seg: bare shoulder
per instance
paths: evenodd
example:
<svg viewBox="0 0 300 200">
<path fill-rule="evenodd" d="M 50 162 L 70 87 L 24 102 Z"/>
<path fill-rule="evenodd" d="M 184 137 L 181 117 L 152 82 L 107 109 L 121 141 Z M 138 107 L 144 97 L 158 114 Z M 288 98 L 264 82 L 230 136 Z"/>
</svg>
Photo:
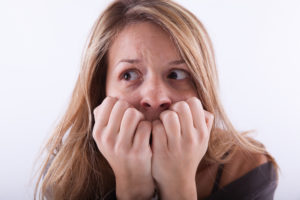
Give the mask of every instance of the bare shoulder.
<svg viewBox="0 0 300 200">
<path fill-rule="evenodd" d="M 267 156 L 263 154 L 258 154 L 247 152 L 242 150 L 238 150 L 234 152 L 234 154 L 228 163 L 224 165 L 224 169 L 220 182 L 220 186 L 223 187 L 232 182 L 236 180 L 249 172 L 259 166 L 269 161 Z"/>
</svg>

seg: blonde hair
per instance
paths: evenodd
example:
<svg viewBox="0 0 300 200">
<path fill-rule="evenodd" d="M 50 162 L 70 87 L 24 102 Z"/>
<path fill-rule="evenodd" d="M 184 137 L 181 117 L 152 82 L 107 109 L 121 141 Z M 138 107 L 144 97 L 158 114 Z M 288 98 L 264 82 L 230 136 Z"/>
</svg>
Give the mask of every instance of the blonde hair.
<svg viewBox="0 0 300 200">
<path fill-rule="evenodd" d="M 224 158 L 226 152 L 233 152 L 238 148 L 248 152 L 265 154 L 276 164 L 273 158 L 268 154 L 263 145 L 243 133 L 239 133 L 232 125 L 225 112 L 219 98 L 218 77 L 212 44 L 206 30 L 202 24 L 191 12 L 174 2 L 166 0 L 121 0 L 112 2 L 97 20 L 93 27 L 82 59 L 81 68 L 70 102 L 66 111 L 43 150 L 47 155 L 40 169 L 39 175 L 35 190 L 35 200 L 40 186 L 39 198 L 51 197 L 51 199 L 95 199 L 103 197 L 105 193 L 114 187 L 115 182 L 113 173 L 109 165 L 98 149 L 91 134 L 94 125 L 93 110 L 102 102 L 105 97 L 106 67 L 106 54 L 113 40 L 127 24 L 148 21 L 156 24 L 169 33 L 184 60 L 189 68 L 194 80 L 199 97 L 205 109 L 213 114 L 215 119 L 211 133 L 208 149 L 201 163 L 226 163 L 231 159 L 232 153 Z"/>
</svg>

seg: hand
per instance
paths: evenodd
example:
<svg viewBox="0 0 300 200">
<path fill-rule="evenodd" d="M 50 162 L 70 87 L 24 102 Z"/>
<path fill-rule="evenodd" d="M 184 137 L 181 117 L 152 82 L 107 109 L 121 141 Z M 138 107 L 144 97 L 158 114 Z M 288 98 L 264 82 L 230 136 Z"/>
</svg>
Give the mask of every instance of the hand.
<svg viewBox="0 0 300 200">
<path fill-rule="evenodd" d="M 100 151 L 107 160 L 112 168 L 116 178 L 116 191 L 118 199 L 148 199 L 154 194 L 154 181 L 151 174 L 151 166 L 152 152 L 149 144 L 151 129 L 151 122 L 143 121 L 144 115 L 125 101 L 110 97 L 106 97 L 102 103 L 94 110 L 95 122 L 93 130 L 93 137 Z"/>
<path fill-rule="evenodd" d="M 152 174 L 159 188 L 161 199 L 197 199 L 197 195 L 195 177 L 197 168 L 200 162 L 207 150 L 210 133 L 214 118 L 212 114 L 204 110 L 200 101 L 198 98 L 193 97 L 185 101 L 178 102 L 172 105 L 169 110 L 165 111 L 160 114 L 160 120 L 154 121 L 152 130 L 153 138 L 152 149 L 153 153 L 152 164 Z"/>
</svg>

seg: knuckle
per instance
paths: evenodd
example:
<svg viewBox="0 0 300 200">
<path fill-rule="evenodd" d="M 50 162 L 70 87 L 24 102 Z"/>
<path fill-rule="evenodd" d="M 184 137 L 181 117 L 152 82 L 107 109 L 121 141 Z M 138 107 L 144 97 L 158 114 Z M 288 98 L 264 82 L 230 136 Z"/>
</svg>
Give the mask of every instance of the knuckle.
<svg viewBox="0 0 300 200">
<path fill-rule="evenodd" d="M 134 158 L 138 158 L 141 153 L 141 150 L 140 152 L 138 148 L 132 148 L 132 149 L 129 155 Z"/>
<path fill-rule="evenodd" d="M 113 104 L 115 104 L 117 100 L 117 99 L 113 97 L 108 96 L 106 97 L 105 98 L 101 103 L 100 106 L 101 106 L 112 103 Z"/>
<path fill-rule="evenodd" d="M 159 117 L 161 118 L 159 119 L 165 119 L 170 111 L 171 110 L 166 110 L 162 112 L 161 112 Z"/>
<path fill-rule="evenodd" d="M 209 135 L 208 131 L 203 131 L 200 135 L 200 139 L 203 143 L 204 142 L 209 140 Z"/>
<path fill-rule="evenodd" d="M 101 109 L 101 105 L 98 105 L 95 109 L 94 107 L 93 114 L 95 118 L 96 118 L 96 117 L 99 113 Z"/>
<path fill-rule="evenodd" d="M 214 115 L 213 114 L 208 112 L 209 114 L 209 116 L 210 120 L 214 120 Z"/>
<path fill-rule="evenodd" d="M 197 145 L 198 143 L 198 141 L 193 137 L 190 136 L 186 138 L 186 141 L 187 147 L 193 147 Z"/>
<path fill-rule="evenodd" d="M 208 122 L 213 123 L 214 119 L 215 118 L 213 114 L 209 112 L 204 110 L 205 117 L 207 118 Z"/>
<path fill-rule="evenodd" d="M 112 137 L 111 138 L 108 134 L 104 134 L 100 139 L 100 140 L 103 145 L 107 145 L 111 147 L 112 145 L 113 147 L 113 142 L 114 144 Z"/>
<path fill-rule="evenodd" d="M 95 109 L 94 107 L 93 114 L 96 115 L 98 114 L 96 113 L 100 113 L 99 112 L 103 106 L 109 102 L 113 102 L 114 104 L 117 100 L 117 99 L 113 97 L 108 96 L 106 97 L 105 98 L 101 103 L 102 104 L 98 105 Z"/>
<path fill-rule="evenodd" d="M 131 117 L 131 118 L 135 118 L 142 119 L 143 117 L 142 113 L 136 109 L 132 107 L 130 107 L 126 109 L 125 114 Z"/>
<path fill-rule="evenodd" d="M 214 116 L 212 114 L 209 118 L 209 119 L 212 125 L 214 122 Z"/>
<path fill-rule="evenodd" d="M 187 101 L 189 104 L 196 105 L 198 104 L 199 105 L 202 107 L 202 103 L 199 98 L 195 97 L 192 97 L 187 100 Z"/>
<path fill-rule="evenodd" d="M 132 116 L 136 113 L 134 113 L 134 109 L 132 108 L 127 108 L 124 113 L 124 115 L 128 116 Z"/>
<path fill-rule="evenodd" d="M 136 163 L 138 157 L 136 153 L 134 152 L 129 152 L 131 153 L 127 154 L 128 158 L 129 161 L 133 163 L 133 162 Z"/>
<path fill-rule="evenodd" d="M 130 105 L 127 101 L 123 100 L 118 100 L 118 102 L 117 102 L 119 105 L 121 107 L 126 109 L 126 108 L 130 107 Z"/>
<path fill-rule="evenodd" d="M 201 103 L 199 99 L 196 97 L 192 97 L 188 99 L 187 102 L 197 103 Z"/>
<path fill-rule="evenodd" d="M 159 116 L 160 119 L 165 119 L 165 118 L 167 114 L 170 110 L 166 110 L 162 112 L 161 112 Z"/>
<path fill-rule="evenodd" d="M 95 117 L 98 111 L 98 107 L 100 106 L 97 106 L 93 111 L 93 114 Z"/>
<path fill-rule="evenodd" d="M 104 100 L 116 100 L 116 98 L 109 96 L 107 96 L 107 98 L 106 96 Z"/>
<path fill-rule="evenodd" d="M 144 116 L 141 112 L 136 109 L 134 109 L 135 111 L 135 113 L 138 119 L 143 119 L 144 117 Z"/>
<path fill-rule="evenodd" d="M 146 152 L 146 150 L 144 149 L 133 148 L 129 155 L 130 155 L 130 159 L 135 161 L 136 162 L 142 163 L 146 158 L 145 154 L 146 155 L 147 155 Z"/>
<path fill-rule="evenodd" d="M 93 139 L 97 142 L 98 141 L 101 134 L 102 134 L 101 129 L 100 131 L 97 125 L 94 125 L 93 129 L 92 134 Z"/>
<path fill-rule="evenodd" d="M 93 129 L 92 136 L 95 141 L 99 140 L 98 139 L 98 137 L 97 130 L 95 129 Z"/>
<path fill-rule="evenodd" d="M 136 148 L 134 148 L 126 154 L 127 158 L 132 162 L 135 162 L 140 161 L 144 159 L 143 156 L 142 151 L 141 151 Z"/>
<path fill-rule="evenodd" d="M 139 129 L 143 130 L 147 130 L 147 129 L 151 128 L 151 123 L 148 121 L 141 121 L 138 126 Z"/>
<path fill-rule="evenodd" d="M 111 101 L 115 103 L 117 100 L 117 98 L 109 96 L 105 97 L 105 98 L 102 103 L 106 102 L 106 101 L 110 102 Z"/>
<path fill-rule="evenodd" d="M 176 102 L 178 103 L 174 104 L 174 110 L 178 111 L 182 111 L 188 109 L 189 107 L 188 103 L 184 101 L 179 101 L 181 102 Z"/>
<path fill-rule="evenodd" d="M 177 119 L 178 117 L 177 113 L 176 112 L 171 110 L 167 110 L 167 111 L 162 112 L 160 117 L 161 119 L 161 120 L 165 121 L 169 121 L 169 120 L 173 121 Z"/>
<path fill-rule="evenodd" d="M 118 142 L 118 144 L 117 142 L 114 148 L 116 154 L 122 157 L 124 157 L 127 153 L 125 151 L 124 145 L 122 143 Z"/>
</svg>

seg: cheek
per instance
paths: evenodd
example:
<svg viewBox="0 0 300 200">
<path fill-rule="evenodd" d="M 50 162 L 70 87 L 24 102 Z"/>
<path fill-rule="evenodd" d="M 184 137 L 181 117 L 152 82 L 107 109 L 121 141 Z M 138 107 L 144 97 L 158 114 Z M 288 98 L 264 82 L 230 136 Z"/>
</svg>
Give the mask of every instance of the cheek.
<svg viewBox="0 0 300 200">
<path fill-rule="evenodd" d="M 138 92 L 136 91 L 126 92 L 122 91 L 121 93 L 120 91 L 118 98 L 126 101 L 135 107 L 138 108 L 139 100 L 140 100 L 140 96 Z"/>
<path fill-rule="evenodd" d="M 125 89 L 121 87 L 120 88 L 120 84 L 113 84 L 108 87 L 107 86 L 106 96 L 116 97 L 116 98 L 127 101 L 129 103 L 135 107 L 137 108 L 140 98 L 139 91 L 137 90 L 133 90 L 135 91 Z"/>
<path fill-rule="evenodd" d="M 178 92 L 177 90 L 176 94 L 174 91 L 173 96 L 173 98 L 172 98 L 174 102 L 172 103 L 175 103 L 181 101 L 185 101 L 190 98 L 192 97 L 196 97 L 198 98 L 197 92 L 195 91 L 182 91 Z"/>
<path fill-rule="evenodd" d="M 190 97 L 197 97 L 198 99 L 198 93 L 196 87 L 193 85 L 190 89 L 187 95 Z"/>
<path fill-rule="evenodd" d="M 196 88 L 192 82 L 187 82 L 189 83 L 179 84 L 174 84 L 172 88 L 172 92 L 169 94 L 172 94 L 173 98 L 176 102 L 179 101 L 184 101 L 188 99 L 188 98 L 195 97 L 199 98 L 198 97 L 197 89 Z"/>
</svg>

